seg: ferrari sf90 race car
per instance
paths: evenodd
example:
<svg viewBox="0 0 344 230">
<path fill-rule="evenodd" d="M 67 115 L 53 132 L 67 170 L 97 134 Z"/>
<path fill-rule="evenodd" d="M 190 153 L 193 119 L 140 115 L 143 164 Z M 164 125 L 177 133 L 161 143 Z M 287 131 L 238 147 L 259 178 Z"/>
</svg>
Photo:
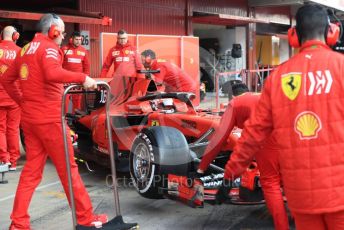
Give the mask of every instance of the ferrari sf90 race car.
<svg viewBox="0 0 344 230">
<path fill-rule="evenodd" d="M 91 160 L 105 166 L 110 166 L 109 151 L 106 126 L 106 116 L 104 104 L 106 100 L 110 100 L 110 106 L 109 110 L 112 129 L 112 139 L 115 150 L 116 167 L 118 171 L 129 171 L 139 194 L 147 198 L 157 199 L 165 197 L 175 198 L 185 201 L 191 205 L 202 206 L 204 199 L 213 200 L 218 187 L 222 182 L 224 166 L 237 139 L 236 135 L 232 134 L 228 139 L 228 143 L 214 161 L 203 178 L 194 178 L 199 161 L 202 157 L 207 142 L 214 129 L 218 127 L 220 119 L 220 112 L 212 112 L 208 110 L 196 110 L 193 105 L 194 94 L 185 92 L 164 92 L 163 87 L 156 84 L 152 77 L 141 78 L 123 77 L 124 78 L 105 79 L 111 87 L 111 92 L 107 92 L 101 89 L 94 95 L 90 93 L 86 93 L 85 111 L 78 111 L 74 114 L 67 115 L 71 127 L 78 136 L 76 156 L 85 160 Z M 241 186 L 242 196 L 238 201 L 242 202 L 243 194 L 248 195 L 246 202 L 259 202 L 263 200 L 259 183 L 259 173 L 255 166 L 248 170 L 249 176 L 244 184 L 236 181 L 237 189 L 232 190 L 233 195 L 238 197 L 239 185 L 249 184 L 245 187 Z"/>
</svg>

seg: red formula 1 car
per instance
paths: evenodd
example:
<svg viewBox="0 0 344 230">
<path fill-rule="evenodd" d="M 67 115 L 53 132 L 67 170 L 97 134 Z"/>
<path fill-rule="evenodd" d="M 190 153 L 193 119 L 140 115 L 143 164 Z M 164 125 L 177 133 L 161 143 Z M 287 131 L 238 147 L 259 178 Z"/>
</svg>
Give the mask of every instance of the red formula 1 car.
<svg viewBox="0 0 344 230">
<path fill-rule="evenodd" d="M 92 100 L 87 100 L 85 111 L 69 116 L 71 126 L 78 136 L 76 155 L 80 158 L 95 161 L 105 166 L 110 166 L 106 130 L 106 117 L 104 104 L 105 100 L 111 100 L 110 111 L 114 145 L 116 149 L 116 165 L 118 171 L 129 171 L 139 194 L 147 198 L 157 198 L 168 197 L 181 199 L 192 205 L 199 206 L 203 205 L 203 200 L 213 200 L 218 187 L 221 183 L 223 176 L 223 169 L 236 139 L 235 135 L 230 135 L 228 144 L 211 166 L 203 178 L 196 179 L 193 177 L 209 137 L 214 129 L 219 125 L 220 114 L 205 110 L 197 110 L 193 107 L 192 100 L 195 94 L 182 92 L 170 93 L 163 92 L 150 76 L 151 72 L 146 72 L 147 78 L 137 78 L 107 79 L 112 89 L 111 93 L 100 90 Z M 248 202 L 259 202 L 263 200 L 258 181 L 258 170 L 248 169 L 247 185 L 243 190 L 241 198 L 246 194 Z M 238 190 L 233 189 L 232 194 L 238 198 Z M 201 198 L 194 198 L 201 194 Z"/>
</svg>

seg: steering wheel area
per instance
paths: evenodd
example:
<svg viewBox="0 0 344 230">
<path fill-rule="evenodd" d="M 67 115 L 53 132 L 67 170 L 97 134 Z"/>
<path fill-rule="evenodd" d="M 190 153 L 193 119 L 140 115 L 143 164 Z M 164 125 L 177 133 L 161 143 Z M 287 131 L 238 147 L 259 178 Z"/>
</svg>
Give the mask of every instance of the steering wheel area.
<svg viewBox="0 0 344 230">
<path fill-rule="evenodd" d="M 176 108 L 175 108 L 173 99 L 171 98 L 164 98 L 160 99 L 155 99 L 150 101 L 150 105 L 151 105 L 153 111 L 156 111 L 164 113 L 172 113 L 176 112 Z"/>
</svg>

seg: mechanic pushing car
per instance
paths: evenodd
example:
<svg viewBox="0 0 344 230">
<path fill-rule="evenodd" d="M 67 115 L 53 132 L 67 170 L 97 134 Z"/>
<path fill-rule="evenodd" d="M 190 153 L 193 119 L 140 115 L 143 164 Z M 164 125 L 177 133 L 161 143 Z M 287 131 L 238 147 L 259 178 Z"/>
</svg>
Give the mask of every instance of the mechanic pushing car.
<svg viewBox="0 0 344 230">
<path fill-rule="evenodd" d="M 250 117 L 260 98 L 260 94 L 254 93 L 250 93 L 246 85 L 242 83 L 237 83 L 232 85 L 232 89 L 233 97 L 224 113 L 220 122 L 219 128 L 213 135 L 205 151 L 197 172 L 202 175 L 226 143 L 228 137 L 231 133 L 233 128 L 236 127 L 242 129 L 246 120 Z M 257 162 L 260 173 L 260 180 L 263 191 L 266 204 L 273 218 L 275 229 L 280 230 L 284 230 L 289 229 L 288 219 L 281 190 L 281 177 L 279 172 L 278 159 L 278 152 L 273 148 L 274 146 L 272 140 L 269 140 L 255 157 Z"/>
<path fill-rule="evenodd" d="M 0 83 L 0 163 L 4 163 L 10 166 L 9 169 L 11 172 L 16 170 L 17 161 L 20 157 L 19 142 L 19 133 L 20 113 L 20 108 L 18 104 L 12 100 L 4 89 Z M 1 33 L 0 50 L 0 77 L 9 68 L 14 61 L 20 49 L 15 43 L 18 39 L 20 35 L 13 26 L 6 26 Z"/>
<path fill-rule="evenodd" d="M 141 55 L 142 62 L 145 68 L 151 70 L 160 70 L 160 73 L 154 74 L 154 80 L 159 84 L 165 85 L 165 92 L 195 92 L 196 88 L 196 82 L 186 73 L 177 66 L 170 63 L 165 60 L 160 59 L 156 59 L 156 53 L 152 50 L 149 49 L 142 52 Z"/>
<path fill-rule="evenodd" d="M 344 124 L 343 113 L 344 86 L 343 82 L 344 56 L 331 50 L 329 46 L 334 45 L 339 38 L 340 30 L 338 26 L 330 23 L 327 13 L 323 7 L 313 4 L 306 4 L 299 9 L 296 14 L 296 27 L 291 28 L 288 32 L 290 46 L 297 47 L 301 46 L 300 52 L 283 64 L 277 67 L 267 79 L 261 97 L 253 114 L 245 125 L 243 132 L 225 168 L 224 184 L 218 193 L 219 197 L 226 195 L 231 185 L 230 181 L 242 173 L 250 163 L 255 154 L 270 135 L 274 137 L 279 154 L 278 160 L 283 181 L 283 186 L 288 202 L 288 206 L 292 213 L 298 230 L 313 229 L 344 229 L 344 162 L 343 155 L 344 141 L 343 136 Z"/>
<path fill-rule="evenodd" d="M 60 17 L 54 14 L 45 14 L 41 18 L 38 24 L 38 28 L 41 33 L 37 33 L 32 41 L 22 48 L 12 67 L 7 70 L 1 80 L 5 89 L 14 100 L 21 106 L 22 112 L 22 127 L 24 132 L 26 145 L 26 163 L 22 171 L 16 193 L 13 210 L 11 216 L 12 221 L 10 229 L 30 229 L 30 217 L 28 213 L 29 206 L 33 193 L 41 180 L 45 163 L 48 156 L 52 160 L 68 198 L 70 199 L 68 187 L 67 173 L 63 141 L 63 135 L 69 135 L 69 128 L 66 133 L 62 133 L 61 116 L 61 101 L 63 89 L 63 83 L 82 83 L 85 89 L 95 89 L 97 86 L 95 81 L 84 73 L 80 73 L 68 71 L 62 68 L 62 54 L 58 47 L 64 38 L 64 23 Z M 103 214 L 99 215 L 94 214 L 90 198 L 80 177 L 77 166 L 74 160 L 74 153 L 70 138 L 67 138 L 70 155 L 70 159 L 72 178 L 72 184 L 75 195 L 76 211 L 78 224 L 89 226 L 100 226 L 107 221 L 107 216 Z M 23 95 L 21 95 L 18 86 L 14 84 L 19 77 Z"/>
<path fill-rule="evenodd" d="M 89 56 L 88 52 L 81 44 L 83 39 L 79 31 L 74 31 L 69 39 L 69 43 L 61 48 L 63 52 L 63 56 L 64 56 L 62 65 L 64 69 L 75 72 L 84 73 L 89 76 L 90 74 L 90 67 Z M 82 102 L 82 95 L 78 94 L 68 95 L 66 102 L 66 107 L 67 107 L 65 111 L 68 111 L 68 107 L 70 99 L 72 99 L 73 107 L 73 113 L 77 109 L 81 110 Z"/>
<path fill-rule="evenodd" d="M 137 70 L 143 70 L 144 68 L 142 64 L 139 56 L 137 52 L 136 47 L 131 44 L 128 40 L 128 33 L 122 29 L 117 32 L 117 41 L 116 45 L 109 50 L 108 54 L 104 63 L 103 64 L 100 77 L 105 78 L 112 64 L 114 64 L 114 72 L 113 77 L 133 77 L 137 76 Z"/>
</svg>

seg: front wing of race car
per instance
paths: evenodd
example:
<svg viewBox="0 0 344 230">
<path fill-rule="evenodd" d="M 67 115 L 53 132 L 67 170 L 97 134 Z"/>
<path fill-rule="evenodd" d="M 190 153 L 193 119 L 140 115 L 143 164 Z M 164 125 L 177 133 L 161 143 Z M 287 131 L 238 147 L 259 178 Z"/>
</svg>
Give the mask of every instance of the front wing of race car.
<svg viewBox="0 0 344 230">
<path fill-rule="evenodd" d="M 210 175 L 199 178 L 193 178 L 171 174 L 168 175 L 167 190 L 162 192 L 167 198 L 177 200 L 193 208 L 204 206 L 204 202 L 211 204 L 215 204 L 215 199 L 218 189 L 222 182 L 223 177 L 223 173 Z M 259 181 L 259 177 L 252 172 L 246 171 L 241 178 L 239 178 L 233 182 L 233 188 L 228 195 L 232 198 L 225 203 L 241 205 L 253 205 L 265 203 Z M 253 180 L 247 179 L 252 177 L 254 178 Z"/>
</svg>

